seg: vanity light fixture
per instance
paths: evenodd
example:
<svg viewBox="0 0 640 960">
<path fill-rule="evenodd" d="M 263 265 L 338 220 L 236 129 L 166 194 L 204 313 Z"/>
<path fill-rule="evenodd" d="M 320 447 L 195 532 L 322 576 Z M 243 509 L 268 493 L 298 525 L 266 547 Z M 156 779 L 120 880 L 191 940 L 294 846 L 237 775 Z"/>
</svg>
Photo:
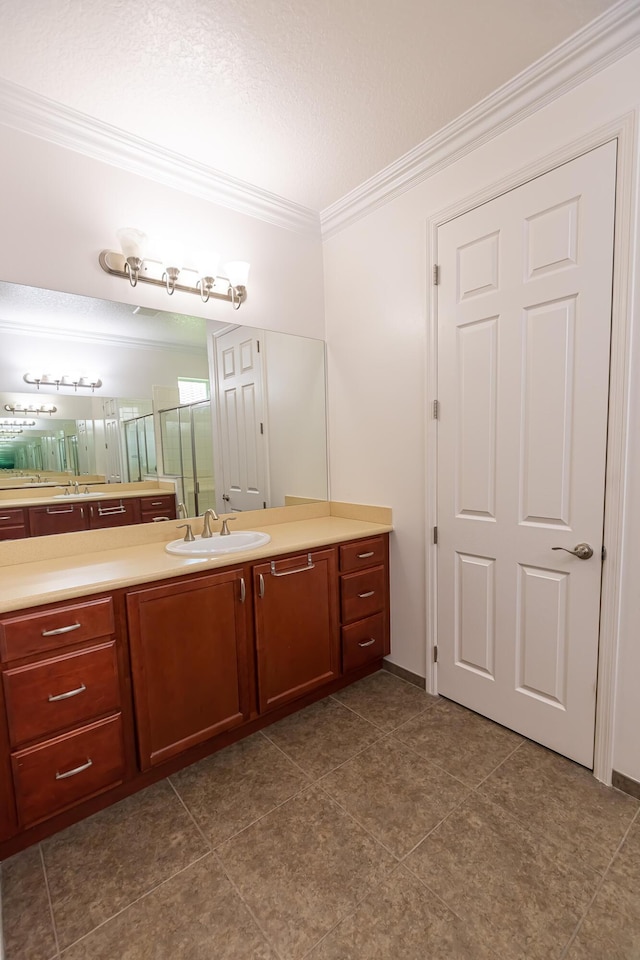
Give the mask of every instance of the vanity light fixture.
<svg viewBox="0 0 640 960">
<path fill-rule="evenodd" d="M 0 427 L 0 436 L 6 437 L 7 439 L 11 439 L 19 434 L 23 433 L 23 429 L 14 427 L 8 428 Z"/>
<path fill-rule="evenodd" d="M 26 406 L 20 403 L 14 404 L 8 403 L 3 406 L 5 410 L 12 413 L 33 414 L 47 413 L 50 415 L 57 412 L 57 408 L 54 404 L 30 405 Z"/>
<path fill-rule="evenodd" d="M 102 387 L 102 381 L 98 376 L 42 373 L 41 374 L 28 372 L 24 374 L 23 379 L 30 384 L 36 384 L 38 390 L 40 385 L 51 386 L 55 386 L 58 391 L 60 386 L 69 387 L 73 386 L 75 392 L 77 392 L 78 387 L 91 388 L 92 392 L 97 388 Z"/>
<path fill-rule="evenodd" d="M 28 420 L 17 418 L 6 418 L 4 419 L 0 419 L 0 428 L 13 427 L 35 427 L 37 420 Z"/>
<path fill-rule="evenodd" d="M 205 304 L 211 298 L 230 302 L 236 311 L 247 298 L 247 283 L 250 263 L 242 261 L 232 261 L 226 264 L 221 275 L 218 270 L 219 254 L 208 254 L 195 264 L 195 270 L 187 265 L 186 258 L 173 251 L 166 251 L 163 258 L 146 257 L 145 253 L 147 238 L 143 232 L 135 228 L 121 228 L 116 233 L 121 245 L 122 253 L 104 249 L 99 256 L 99 263 L 102 269 L 109 274 L 127 279 L 133 287 L 142 282 L 164 287 L 170 296 L 176 291 L 198 294 Z M 199 277 L 194 285 L 184 279 L 185 272 Z"/>
</svg>

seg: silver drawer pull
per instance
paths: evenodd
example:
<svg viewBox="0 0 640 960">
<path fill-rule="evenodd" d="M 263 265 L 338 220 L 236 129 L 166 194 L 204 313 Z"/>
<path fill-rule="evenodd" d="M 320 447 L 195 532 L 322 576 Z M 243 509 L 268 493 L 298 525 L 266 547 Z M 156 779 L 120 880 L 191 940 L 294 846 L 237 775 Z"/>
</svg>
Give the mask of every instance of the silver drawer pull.
<svg viewBox="0 0 640 960">
<path fill-rule="evenodd" d="M 0 521 L 3 521 L 10 520 L 13 518 L 9 515 L 5 515 L 7 516 L 0 516 Z"/>
<path fill-rule="evenodd" d="M 306 566 L 280 572 L 276 571 L 276 561 L 271 561 L 271 575 L 275 577 L 283 577 L 304 572 L 315 568 L 312 559 L 311 554 L 308 554 Z"/>
<path fill-rule="evenodd" d="M 98 512 L 99 516 L 104 516 L 117 514 L 121 514 L 126 512 L 126 508 L 123 504 L 119 506 L 114 508 L 104 508 L 98 507 Z"/>
<path fill-rule="evenodd" d="M 244 577 L 240 577 L 240 601 L 244 604 L 246 597 L 246 589 Z"/>
<path fill-rule="evenodd" d="M 45 637 L 62 635 L 76 630 L 82 626 L 81 623 L 76 623 L 67 626 L 50 630 L 45 630 L 41 632 L 41 636 Z"/>
<path fill-rule="evenodd" d="M 370 591 L 358 594 L 358 597 L 362 599 L 372 597 L 375 593 L 374 589 Z"/>
<path fill-rule="evenodd" d="M 66 514 L 73 513 L 75 509 L 73 505 L 67 509 L 60 509 L 46 508 L 46 513 L 49 515 Z"/>
<path fill-rule="evenodd" d="M 265 592 L 265 583 L 263 575 L 259 574 L 258 580 L 259 582 L 259 587 L 258 594 L 260 599 L 264 598 Z"/>
<path fill-rule="evenodd" d="M 150 503 L 151 506 L 163 506 L 163 501 L 155 501 Z"/>
<path fill-rule="evenodd" d="M 152 522 L 168 521 L 170 519 L 169 517 L 161 516 L 157 516 L 152 518 Z"/>
<path fill-rule="evenodd" d="M 367 647 L 372 645 L 376 642 L 376 638 L 371 638 L 367 641 L 362 641 L 357 644 L 361 647 Z"/>
<path fill-rule="evenodd" d="M 56 772 L 55 777 L 56 780 L 62 780 L 76 775 L 86 770 L 92 766 L 92 761 L 89 757 L 86 763 L 67 772 L 63 773 Z"/>
<path fill-rule="evenodd" d="M 369 558 L 373 556 L 374 556 L 374 551 L 370 551 L 360 554 L 358 554 L 356 558 L 361 559 Z"/>
<path fill-rule="evenodd" d="M 55 702 L 65 700 L 73 697 L 78 695 L 86 690 L 86 686 L 82 683 L 81 683 L 80 687 L 64 693 L 55 696 L 49 695 L 48 698 L 48 702 Z"/>
</svg>

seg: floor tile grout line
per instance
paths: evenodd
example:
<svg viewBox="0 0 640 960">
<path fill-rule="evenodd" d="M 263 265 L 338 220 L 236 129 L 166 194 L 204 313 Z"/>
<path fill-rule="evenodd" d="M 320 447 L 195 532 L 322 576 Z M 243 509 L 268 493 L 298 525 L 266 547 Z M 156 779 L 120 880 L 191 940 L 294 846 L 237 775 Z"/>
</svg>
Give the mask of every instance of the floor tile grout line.
<svg viewBox="0 0 640 960">
<path fill-rule="evenodd" d="M 249 829 L 257 824 L 294 799 L 298 798 L 306 791 L 312 788 L 316 784 L 310 782 L 301 786 L 301 787 L 288 797 L 274 805 L 274 806 L 228 837 L 213 845 L 213 851 L 218 852 L 223 845 L 228 842 L 234 840 Z"/>
<path fill-rule="evenodd" d="M 417 879 L 420 879 L 408 865 L 406 861 L 417 848 L 437 829 L 465 803 L 473 793 L 473 789 L 467 788 L 467 792 L 443 818 L 436 824 L 410 850 L 400 858 L 400 863 L 406 866 Z"/>
<path fill-rule="evenodd" d="M 521 749 L 525 742 L 524 738 L 502 760 L 497 763 L 495 767 L 480 780 L 473 789 L 474 791 L 478 791 L 483 784 L 502 766 L 509 760 Z"/>
<path fill-rule="evenodd" d="M 322 792 L 324 796 L 337 806 L 346 816 L 362 830 L 366 833 L 369 838 L 379 845 L 389 854 L 393 857 L 397 864 L 401 863 L 401 858 L 395 853 L 382 841 L 377 837 L 346 808 L 321 785 L 320 781 L 317 785 Z"/>
<path fill-rule="evenodd" d="M 582 915 L 578 921 L 558 960 L 564 960 L 568 952 L 575 941 L 583 925 L 585 920 L 604 884 L 607 876 L 616 858 L 620 852 L 640 814 L 640 808 L 638 808 L 627 827 L 622 837 L 607 866 L 603 872 L 594 892 L 585 909 Z"/>
<path fill-rule="evenodd" d="M 43 874 L 52 927 L 56 949 L 56 956 L 60 956 L 60 945 L 54 911 L 49 882 L 48 874 L 45 861 L 42 843 L 38 843 L 38 846 Z"/>
<path fill-rule="evenodd" d="M 85 940 L 97 931 L 145 899 L 195 865 L 208 857 L 213 855 L 214 851 L 209 849 L 194 860 L 137 897 L 128 904 L 101 922 L 81 937 L 64 947 L 60 952 L 60 957 L 64 959 L 64 953 L 72 947 Z"/>
<path fill-rule="evenodd" d="M 386 733 L 390 733 L 410 722 L 416 719 L 424 713 L 433 708 L 438 701 L 432 702 L 421 708 L 415 713 L 405 719 L 400 723 L 390 729 L 386 729 L 375 721 L 361 713 L 352 706 L 343 702 L 335 694 L 328 697 L 352 712 L 360 718 L 382 730 Z"/>
<path fill-rule="evenodd" d="M 468 790 L 476 789 L 469 784 L 463 781 L 444 767 L 436 760 L 421 753 L 411 746 L 396 736 L 396 731 L 392 731 L 389 736 L 394 738 L 400 745 L 404 747 L 417 757 L 433 765 L 440 771 L 446 774 Z"/>
<path fill-rule="evenodd" d="M 416 880 L 433 896 L 452 914 L 462 923 L 466 925 L 469 921 L 463 917 L 436 891 L 424 881 L 421 877 L 417 875 L 411 867 L 403 860 L 400 865 L 409 872 L 412 877 Z"/>
<path fill-rule="evenodd" d="M 379 732 L 382 734 L 377 738 L 358 750 L 355 754 L 326 771 L 319 776 L 314 778 L 313 775 L 306 771 L 291 757 L 287 753 L 284 748 L 269 738 L 269 742 L 273 744 L 284 756 L 298 767 L 310 780 L 309 786 L 319 783 L 324 777 L 338 769 L 375 744 L 391 735 L 388 733 Z M 375 729 L 380 731 L 380 727 Z"/>
<path fill-rule="evenodd" d="M 215 849 L 212 854 L 215 858 L 232 888 L 251 917 L 268 945 L 273 951 L 278 960 L 285 960 L 279 950 L 268 935 L 261 922 L 252 908 L 243 895 L 240 889 L 231 876 L 222 858 Z"/>
<path fill-rule="evenodd" d="M 169 775 L 166 779 L 169 785 L 173 791 L 178 801 L 195 827 L 202 840 L 210 853 L 213 849 L 213 845 L 209 839 L 206 836 L 185 802 L 179 793 L 170 776 Z"/>
</svg>

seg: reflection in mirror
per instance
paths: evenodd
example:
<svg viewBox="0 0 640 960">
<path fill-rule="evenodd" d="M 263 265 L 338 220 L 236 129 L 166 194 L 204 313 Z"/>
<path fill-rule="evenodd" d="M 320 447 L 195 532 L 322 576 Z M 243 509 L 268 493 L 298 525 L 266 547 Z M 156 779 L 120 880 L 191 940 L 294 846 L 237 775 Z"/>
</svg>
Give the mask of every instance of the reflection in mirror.
<svg viewBox="0 0 640 960">
<path fill-rule="evenodd" d="M 220 513 L 327 498 L 324 342 L 127 305 L 0 282 L 0 328 L 4 347 L 0 354 L 0 414 L 19 420 L 34 419 L 34 426 L 18 426 L 23 432 L 0 434 L 0 487 L 61 481 L 72 476 L 103 478 L 109 483 L 171 479 L 190 517 L 212 506 Z M 23 374 L 41 370 L 51 381 L 67 373 L 72 383 L 57 387 L 26 383 Z M 38 406 L 46 403 L 57 407 L 52 414 L 24 414 L 5 410 L 5 406 Z M 82 374 L 103 384 L 93 390 L 72 384 Z"/>
</svg>

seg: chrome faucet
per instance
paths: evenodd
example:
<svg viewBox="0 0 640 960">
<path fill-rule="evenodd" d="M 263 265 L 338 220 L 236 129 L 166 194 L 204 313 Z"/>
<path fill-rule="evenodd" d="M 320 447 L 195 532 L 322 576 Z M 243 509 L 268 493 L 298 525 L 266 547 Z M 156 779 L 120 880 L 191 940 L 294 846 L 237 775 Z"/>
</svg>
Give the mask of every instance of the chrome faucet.
<svg viewBox="0 0 640 960">
<path fill-rule="evenodd" d="M 175 529 L 185 529 L 186 527 L 186 532 L 184 536 L 184 542 L 192 542 L 196 539 L 193 534 L 191 524 L 187 523 L 186 524 L 178 525 Z"/>
<path fill-rule="evenodd" d="M 214 508 L 209 508 L 204 512 L 203 519 L 203 528 L 201 538 L 211 538 L 213 535 L 210 525 L 210 520 L 218 521 L 219 518 Z"/>
<path fill-rule="evenodd" d="M 73 485 L 74 490 L 74 494 L 80 494 L 79 482 L 75 481 Z"/>
</svg>

